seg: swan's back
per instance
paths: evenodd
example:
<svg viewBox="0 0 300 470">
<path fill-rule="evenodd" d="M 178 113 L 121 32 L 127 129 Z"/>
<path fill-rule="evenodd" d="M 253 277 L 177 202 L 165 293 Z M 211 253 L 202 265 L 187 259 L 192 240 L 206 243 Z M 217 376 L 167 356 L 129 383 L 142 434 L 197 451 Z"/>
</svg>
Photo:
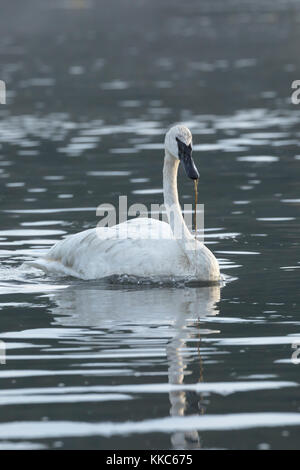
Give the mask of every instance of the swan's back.
<svg viewBox="0 0 300 470">
<path fill-rule="evenodd" d="M 187 268 L 188 260 L 178 245 L 169 224 L 155 219 L 137 218 L 112 227 L 104 227 L 88 230 L 69 236 L 55 244 L 49 251 L 46 257 L 30 264 L 47 272 L 73 276 L 84 279 L 95 279 L 113 275 L 124 274 L 143 277 L 164 276 L 182 276 Z"/>
</svg>

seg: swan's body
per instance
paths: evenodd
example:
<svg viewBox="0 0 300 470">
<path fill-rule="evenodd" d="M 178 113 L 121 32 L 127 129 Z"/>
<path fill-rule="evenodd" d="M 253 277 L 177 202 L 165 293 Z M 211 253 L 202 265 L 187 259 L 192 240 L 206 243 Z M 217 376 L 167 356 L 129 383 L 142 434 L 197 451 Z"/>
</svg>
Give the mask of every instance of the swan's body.
<svg viewBox="0 0 300 470">
<path fill-rule="evenodd" d="M 149 218 L 136 218 L 112 227 L 100 227 L 84 231 L 67 237 L 53 246 L 45 257 L 35 261 L 30 264 L 47 272 L 68 275 L 83 279 L 99 279 L 107 276 L 127 274 L 133 276 L 150 278 L 157 277 L 169 277 L 192 278 L 201 281 L 217 281 L 220 277 L 218 262 L 214 256 L 204 244 L 194 239 L 184 221 L 178 199 L 177 184 L 177 175 L 179 160 L 176 139 L 180 139 L 180 144 L 185 146 L 185 151 L 191 153 L 191 135 L 189 130 L 183 126 L 175 126 L 166 134 L 164 170 L 163 174 L 164 202 L 167 212 L 169 223 Z M 181 154 L 185 159 L 186 171 L 192 179 L 197 179 L 199 175 L 189 154 Z M 178 226 L 182 235 L 178 237 Z"/>
<path fill-rule="evenodd" d="M 192 265 L 175 238 L 169 224 L 150 218 L 137 218 L 112 227 L 104 227 L 100 229 L 91 229 L 67 237 L 53 246 L 45 257 L 30 264 L 47 272 L 69 275 L 84 279 L 95 279 L 113 275 L 125 274 L 149 278 L 154 276 L 161 277 L 188 277 L 199 278 L 199 272 L 196 265 Z M 197 258 L 202 267 L 201 280 L 210 280 L 209 272 L 205 273 L 205 268 L 210 265 L 213 254 L 204 246 L 198 242 L 202 249 L 197 254 Z M 101 230 L 101 239 L 96 230 Z M 122 232 L 126 233 L 126 238 L 122 238 Z M 159 241 L 156 237 L 157 233 L 161 236 Z"/>
</svg>

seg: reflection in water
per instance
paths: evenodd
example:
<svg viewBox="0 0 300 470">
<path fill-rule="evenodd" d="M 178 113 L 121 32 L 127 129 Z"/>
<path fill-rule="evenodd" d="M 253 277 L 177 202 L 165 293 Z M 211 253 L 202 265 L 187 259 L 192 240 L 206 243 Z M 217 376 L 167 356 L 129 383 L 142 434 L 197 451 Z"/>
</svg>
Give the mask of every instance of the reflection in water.
<svg viewBox="0 0 300 470">
<path fill-rule="evenodd" d="M 149 338 L 155 336 L 156 342 L 152 343 L 153 353 L 157 347 L 157 343 L 161 347 L 160 339 L 164 340 L 168 336 L 165 348 L 167 359 L 169 384 L 181 386 L 184 382 L 184 377 L 188 370 L 188 366 L 195 356 L 190 354 L 186 354 L 186 343 L 191 340 L 198 341 L 200 319 L 209 315 L 215 315 L 219 313 L 215 305 L 220 299 L 220 286 L 197 288 L 183 288 L 179 289 L 161 288 L 151 288 L 139 290 L 131 290 L 120 289 L 107 290 L 82 286 L 70 287 L 57 293 L 54 298 L 57 305 L 53 310 L 55 317 L 55 322 L 63 326 L 90 327 L 105 328 L 108 335 L 114 336 L 114 332 L 126 329 L 131 329 L 129 334 L 118 335 L 119 345 L 115 346 L 120 349 L 124 344 L 135 345 L 140 342 L 144 343 L 144 351 L 142 346 L 140 352 L 148 351 Z M 200 448 L 200 440 L 196 429 L 183 432 L 174 432 L 171 436 L 171 443 L 174 448 Z M 186 392 L 179 389 L 169 391 L 170 409 L 170 417 L 184 416 L 188 403 Z M 199 363 L 197 381 L 203 381 L 203 366 L 200 353 L 200 346 L 198 342 L 196 359 Z M 203 413 L 201 397 L 197 397 L 199 414 Z M 145 305 L 151 305 L 151 309 L 140 308 Z M 140 359 L 137 351 L 136 360 Z"/>
<path fill-rule="evenodd" d="M 177 316 L 175 326 L 176 333 L 167 347 L 167 353 L 169 365 L 168 374 L 170 384 L 182 384 L 184 380 L 184 372 L 187 367 L 187 361 L 181 353 L 184 348 L 187 340 L 191 337 L 191 332 L 188 327 L 189 325 L 184 315 Z M 200 317 L 219 313 L 215 307 L 215 303 L 220 300 L 220 289 L 217 287 L 213 288 L 208 288 L 200 290 L 201 298 L 201 302 L 194 304 L 192 308 L 194 308 L 194 314 L 198 314 L 198 320 L 192 324 L 195 327 L 200 327 Z M 174 448 L 181 448 L 185 449 L 200 448 L 200 441 L 198 432 L 194 429 L 187 432 L 176 432 L 171 437 L 171 441 Z M 187 403 L 186 392 L 182 391 L 170 391 L 169 396 L 171 405 L 170 412 L 170 416 L 184 416 Z M 200 341 L 198 347 L 199 369 L 199 382 L 203 382 L 203 365 L 201 357 Z M 203 414 L 203 409 L 201 406 L 201 400 L 198 401 L 199 413 Z"/>
<path fill-rule="evenodd" d="M 141 327 L 150 325 L 169 324 L 175 326 L 180 318 L 183 322 L 194 320 L 207 315 L 215 315 L 219 313 L 215 308 L 215 303 L 220 300 L 220 289 L 219 285 L 197 288 L 151 288 L 139 289 L 111 288 L 105 289 L 101 286 L 88 283 L 71 286 L 56 293 L 54 299 L 57 305 L 53 311 L 56 322 L 68 326 L 84 326 L 105 328 L 120 325 L 130 325 L 134 332 L 137 326 Z M 152 306 L 145 310 L 144 305 Z"/>
</svg>

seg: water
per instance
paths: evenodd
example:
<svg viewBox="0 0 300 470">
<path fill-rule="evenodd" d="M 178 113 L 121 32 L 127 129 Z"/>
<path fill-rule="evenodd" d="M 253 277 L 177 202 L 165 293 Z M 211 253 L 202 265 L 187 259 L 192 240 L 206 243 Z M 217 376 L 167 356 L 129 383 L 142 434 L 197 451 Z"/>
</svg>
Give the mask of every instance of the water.
<svg viewBox="0 0 300 470">
<path fill-rule="evenodd" d="M 1 15 L 1 78 L 7 82 L 7 105 L 0 106 L 0 176 L 1 180 L 0 275 L 1 340 L 6 344 L 6 364 L 0 364 L 0 448 L 95 448 L 99 449 L 158 448 L 297 449 L 300 426 L 299 367 L 291 361 L 300 340 L 298 305 L 299 301 L 299 131 L 300 108 L 290 103 L 291 82 L 298 78 L 299 10 L 295 2 L 245 2 L 237 9 L 233 2 L 196 2 L 164 4 L 115 2 L 108 11 L 100 2 L 52 2 L 50 6 L 33 0 L 16 16 L 10 6 Z M 95 226 L 97 204 L 117 203 L 119 195 L 128 195 L 128 203 L 162 203 L 162 153 L 164 132 L 171 123 L 184 120 L 194 135 L 194 157 L 200 171 L 199 203 L 205 203 L 206 243 L 218 258 L 226 281 L 223 286 L 141 285 L 125 280 L 83 282 L 69 278 L 54 278 L 22 266 L 23 262 L 45 252 L 54 242 L 65 235 Z M 194 203 L 193 185 L 181 171 L 179 180 L 181 203 Z"/>
</svg>

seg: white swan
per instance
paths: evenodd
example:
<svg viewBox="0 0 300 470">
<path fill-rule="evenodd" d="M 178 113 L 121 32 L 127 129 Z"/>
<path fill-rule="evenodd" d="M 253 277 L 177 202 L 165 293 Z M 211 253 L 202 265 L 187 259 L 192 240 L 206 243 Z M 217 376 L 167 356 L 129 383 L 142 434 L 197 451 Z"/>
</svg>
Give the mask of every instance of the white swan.
<svg viewBox="0 0 300 470">
<path fill-rule="evenodd" d="M 198 179 L 199 175 L 191 156 L 192 150 L 192 136 L 190 130 L 181 124 L 171 128 L 167 133 L 165 139 L 165 152 L 163 176 L 164 203 L 170 224 L 155 219 L 139 217 L 111 227 L 104 227 L 87 230 L 67 237 L 53 246 L 44 258 L 28 263 L 48 273 L 68 275 L 87 280 L 96 279 L 114 275 L 127 275 L 147 278 L 168 277 L 191 278 L 201 281 L 218 281 L 220 277 L 219 266 L 215 257 L 205 245 L 194 238 L 185 224 L 178 198 L 177 183 L 177 175 L 179 163 L 183 163 L 187 176 L 194 180 Z"/>
</svg>

